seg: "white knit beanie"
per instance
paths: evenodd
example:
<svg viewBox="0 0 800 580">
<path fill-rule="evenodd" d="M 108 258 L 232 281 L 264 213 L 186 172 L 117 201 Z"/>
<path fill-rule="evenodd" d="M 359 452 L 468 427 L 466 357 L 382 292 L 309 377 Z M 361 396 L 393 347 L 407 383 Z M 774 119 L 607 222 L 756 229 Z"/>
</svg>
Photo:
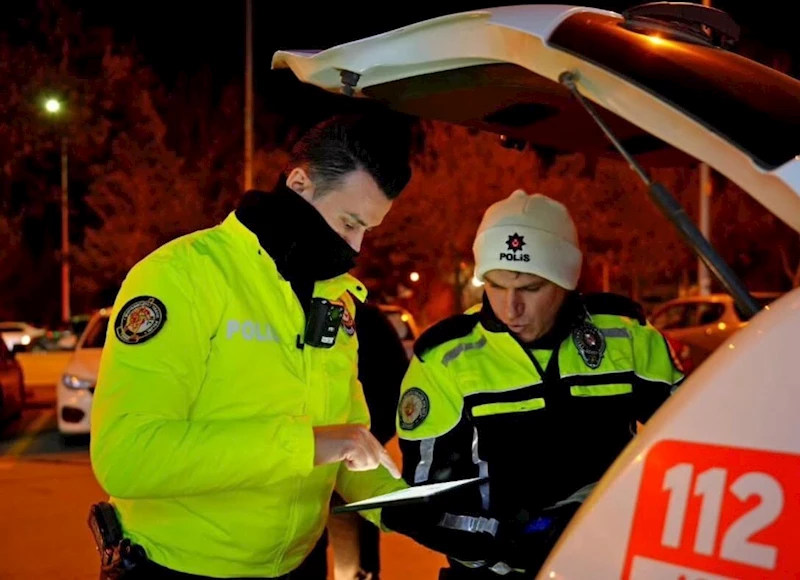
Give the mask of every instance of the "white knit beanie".
<svg viewBox="0 0 800 580">
<path fill-rule="evenodd" d="M 568 290 L 575 289 L 580 275 L 582 259 L 575 225 L 565 206 L 550 198 L 540 194 L 528 195 L 524 190 L 517 190 L 507 198 L 496 203 L 488 208 L 478 229 L 473 248 L 475 263 L 475 276 L 482 282 L 487 272 L 496 269 L 535 274 Z"/>
</svg>

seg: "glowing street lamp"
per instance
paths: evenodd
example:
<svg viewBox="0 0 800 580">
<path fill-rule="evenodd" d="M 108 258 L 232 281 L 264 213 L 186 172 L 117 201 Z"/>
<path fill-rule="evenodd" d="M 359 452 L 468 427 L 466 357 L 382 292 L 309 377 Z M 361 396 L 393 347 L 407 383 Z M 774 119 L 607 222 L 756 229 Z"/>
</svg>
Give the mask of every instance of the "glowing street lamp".
<svg viewBox="0 0 800 580">
<path fill-rule="evenodd" d="M 51 98 L 45 102 L 45 109 L 50 113 L 56 113 L 60 111 L 61 105 L 59 101 L 55 99 Z"/>
<path fill-rule="evenodd" d="M 409 277 L 412 282 L 416 282 L 419 281 L 420 277 L 419 273 L 415 271 L 410 273 Z"/>
<path fill-rule="evenodd" d="M 62 322 L 68 322 L 71 316 L 70 305 L 70 267 L 68 218 L 69 214 L 68 201 L 68 171 L 67 138 L 62 135 L 61 140 L 61 239 L 62 265 Z M 62 109 L 61 102 L 54 98 L 48 98 L 44 104 L 45 110 L 52 115 L 58 114 Z"/>
</svg>

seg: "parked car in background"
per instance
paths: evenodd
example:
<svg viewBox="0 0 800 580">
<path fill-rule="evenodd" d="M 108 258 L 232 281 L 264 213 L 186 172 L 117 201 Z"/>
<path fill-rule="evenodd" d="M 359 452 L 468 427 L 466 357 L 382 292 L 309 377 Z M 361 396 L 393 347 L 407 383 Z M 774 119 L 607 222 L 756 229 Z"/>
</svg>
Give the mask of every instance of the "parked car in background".
<svg viewBox="0 0 800 580">
<path fill-rule="evenodd" d="M 654 310 L 650 318 L 651 323 L 666 336 L 676 354 L 689 372 L 698 366 L 715 350 L 724 343 L 737 331 L 747 324 L 731 296 L 727 294 L 713 294 L 704 296 L 694 296 L 670 300 Z M 753 297 L 763 305 L 767 306 L 783 294 L 778 292 L 753 292 Z"/>
<path fill-rule="evenodd" d="M 27 346 L 37 339 L 46 335 L 46 329 L 39 328 L 27 323 L 18 321 L 7 321 L 5 322 L 0 322 L 0 332 L 6 347 L 9 351 L 13 351 L 16 345 Z"/>
<path fill-rule="evenodd" d="M 4 341 L 0 341 L 0 421 L 20 419 L 25 402 L 25 391 L 23 370 L 16 360 L 14 353 L 7 348 Z"/>
<path fill-rule="evenodd" d="M 378 306 L 388 318 L 394 327 L 405 348 L 409 361 L 413 355 L 413 349 L 414 343 L 419 334 L 419 330 L 415 320 L 409 311 L 399 306 L 393 305 L 382 305 Z"/>
<path fill-rule="evenodd" d="M 90 416 L 93 397 L 111 309 L 107 308 L 95 313 L 83 332 L 56 388 L 57 421 L 59 432 L 64 436 L 88 434 L 90 430 Z"/>
<path fill-rule="evenodd" d="M 91 314 L 81 314 L 71 318 L 69 322 L 55 329 L 48 329 L 40 336 L 31 340 L 27 345 L 16 344 L 17 355 L 16 359 L 24 370 L 26 393 L 29 402 L 50 403 L 54 400 L 56 386 L 60 381 L 66 366 L 72 358 L 73 351 L 80 336 L 91 318 Z"/>
<path fill-rule="evenodd" d="M 72 317 L 67 325 L 53 334 L 56 348 L 60 350 L 74 350 L 80 337 L 92 318 L 92 314 L 80 314 Z"/>
</svg>

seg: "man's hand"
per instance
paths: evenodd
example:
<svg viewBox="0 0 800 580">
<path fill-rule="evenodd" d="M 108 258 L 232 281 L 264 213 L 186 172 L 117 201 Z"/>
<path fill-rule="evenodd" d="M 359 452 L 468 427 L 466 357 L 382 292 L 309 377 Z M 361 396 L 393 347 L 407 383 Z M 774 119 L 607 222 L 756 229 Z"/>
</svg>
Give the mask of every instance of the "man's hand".
<svg viewBox="0 0 800 580">
<path fill-rule="evenodd" d="M 385 449 L 375 438 L 366 427 L 358 425 L 333 425 L 335 426 L 314 427 L 315 447 L 314 465 L 322 465 L 342 461 L 351 471 L 363 471 L 376 469 L 380 465 L 384 465 L 395 479 L 401 478 L 401 473 Z"/>
</svg>

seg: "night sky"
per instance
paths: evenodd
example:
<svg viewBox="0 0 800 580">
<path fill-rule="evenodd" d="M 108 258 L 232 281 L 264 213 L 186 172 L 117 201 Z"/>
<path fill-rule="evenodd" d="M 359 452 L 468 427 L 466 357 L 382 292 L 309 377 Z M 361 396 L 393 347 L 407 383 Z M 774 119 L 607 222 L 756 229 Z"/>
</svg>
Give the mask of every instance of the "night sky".
<svg viewBox="0 0 800 580">
<path fill-rule="evenodd" d="M 122 41 L 134 39 L 142 55 L 169 86 L 180 72 L 192 73 L 208 68 L 218 86 L 243 77 L 245 0 L 233 0 L 201 2 L 182 0 L 139 0 L 132 2 L 101 0 L 63 0 L 66 4 L 82 12 L 86 22 L 112 26 Z M 254 20 L 254 59 L 256 70 L 256 92 L 270 91 L 269 66 L 272 53 L 279 48 L 319 49 L 444 14 L 486 7 L 492 3 L 467 1 L 441 1 L 418 4 L 417 8 L 382 2 L 318 2 L 253 0 Z M 790 4 L 769 0 L 713 0 L 713 5 L 730 12 L 744 29 L 747 36 L 756 37 L 768 46 L 789 51 L 797 62 L 800 58 L 800 37 L 795 20 L 784 13 Z M 3 1 L 0 10 L 0 22 L 35 8 L 35 0 Z M 587 0 L 584 4 L 618 11 L 643 2 Z M 532 4 L 545 2 L 525 2 L 517 4 Z"/>
</svg>

